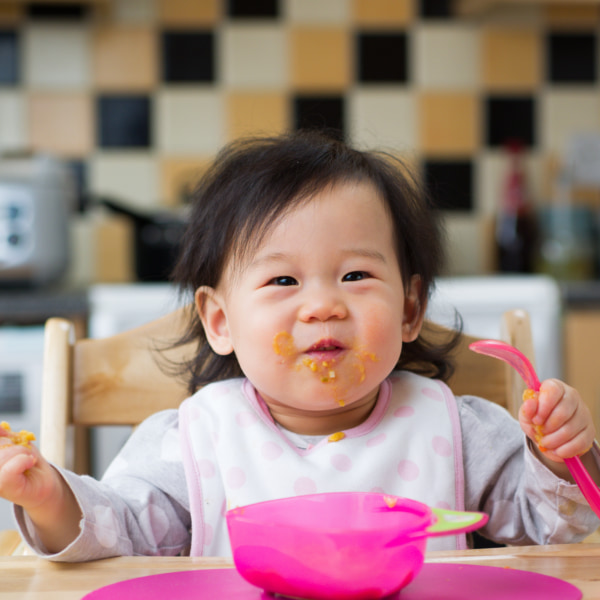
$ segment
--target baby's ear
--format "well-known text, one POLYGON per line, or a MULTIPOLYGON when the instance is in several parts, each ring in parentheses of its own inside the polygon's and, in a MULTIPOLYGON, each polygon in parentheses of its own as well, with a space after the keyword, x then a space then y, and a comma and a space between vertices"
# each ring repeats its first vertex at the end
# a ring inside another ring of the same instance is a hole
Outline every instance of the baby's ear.
POLYGON ((426 306, 421 302, 420 297, 422 286, 422 282, 419 275, 413 275, 408 288, 405 293, 402 329, 402 342, 413 342, 418 336, 422 327, 426 310, 426 306))
POLYGON ((228 355, 233 351, 226 313, 225 312, 223 298, 215 289, 207 286, 202 286, 195 291, 195 303, 197 312, 204 328, 207 339, 214 352, 220 355, 228 355))

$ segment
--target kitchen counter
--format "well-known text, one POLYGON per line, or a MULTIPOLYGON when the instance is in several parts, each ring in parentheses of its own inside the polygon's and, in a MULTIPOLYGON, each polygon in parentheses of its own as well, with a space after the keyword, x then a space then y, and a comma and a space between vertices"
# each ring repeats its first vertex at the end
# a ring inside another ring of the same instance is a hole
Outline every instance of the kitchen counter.
POLYGON ((59 287, 46 287, 48 288, 10 289, 0 289, 0 325, 20 325, 43 324, 49 317, 63 317, 71 319, 79 323, 86 323, 89 313, 89 307, 88 294, 86 288, 74 289, 59 287))
POLYGON ((560 287, 564 305, 568 308, 581 309, 587 308, 592 309, 600 309, 600 280, 588 280, 590 281, 570 282, 564 282, 560 284, 560 287))

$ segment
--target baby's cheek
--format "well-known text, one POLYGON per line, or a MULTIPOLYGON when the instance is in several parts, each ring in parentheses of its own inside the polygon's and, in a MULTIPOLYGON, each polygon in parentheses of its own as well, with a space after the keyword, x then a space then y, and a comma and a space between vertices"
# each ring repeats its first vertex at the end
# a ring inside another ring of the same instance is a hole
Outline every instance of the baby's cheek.
POLYGON ((402 347, 402 340, 401 315, 392 315, 383 311, 374 311, 367 314, 361 324, 361 346, 363 351, 375 354, 379 360, 395 365, 399 359, 402 347))

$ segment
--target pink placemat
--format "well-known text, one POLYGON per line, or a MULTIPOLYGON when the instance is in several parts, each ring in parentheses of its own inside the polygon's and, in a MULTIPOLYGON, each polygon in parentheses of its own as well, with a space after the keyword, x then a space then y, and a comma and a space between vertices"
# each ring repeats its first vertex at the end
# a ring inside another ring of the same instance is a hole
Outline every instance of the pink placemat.
MULTIPOLYGON (((417 578, 400 592, 388 597, 389 600, 579 600, 583 597, 580 590, 567 582, 553 577, 515 569, 475 565, 434 563, 424 565, 417 578)), ((265 600, 274 598, 248 583, 233 569, 210 569, 177 572, 147 576, 111 584, 86 595, 82 600, 265 600)))

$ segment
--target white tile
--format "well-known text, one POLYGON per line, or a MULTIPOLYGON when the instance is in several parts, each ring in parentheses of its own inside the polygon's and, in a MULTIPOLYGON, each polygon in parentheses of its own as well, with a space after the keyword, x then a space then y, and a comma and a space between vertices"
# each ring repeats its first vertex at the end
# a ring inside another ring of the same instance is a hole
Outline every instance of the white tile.
POLYGON ((358 89, 349 94, 348 120, 350 137, 353 143, 364 147, 391 149, 404 152, 412 152, 416 149, 417 139, 417 124, 415 100, 414 94, 403 90, 391 90, 387 88, 373 88, 368 90, 358 89))
POLYGON ((91 191, 100 195, 106 195, 122 201, 133 207, 144 209, 149 209, 160 206, 158 173, 159 175, 159 167, 157 158, 147 153, 107 152, 94 155, 90 160, 89 186, 91 191))
POLYGON ((196 89, 175 88, 163 89, 158 93, 156 111, 156 127, 158 143, 158 148, 165 153, 185 155, 203 153, 212 153, 220 149, 225 141, 224 114, 224 103, 222 95, 216 90, 208 87, 204 89, 196 89))
POLYGON ((222 71, 224 84, 233 88, 281 89, 286 86, 288 79, 288 47, 287 43, 288 35, 280 25, 262 24, 239 24, 223 26, 219 40, 222 71))
POLYGON ((22 149, 28 147, 28 132, 24 93, 12 90, 0 91, 0 150, 7 150, 22 149))
POLYGON ((294 23, 311 24, 341 24, 345 23, 349 20, 350 12, 349 0, 287 0, 284 5, 284 13, 289 20, 294 23))
POLYGON ((490 221, 482 218, 469 215, 447 213, 445 220, 445 225, 447 236, 447 262, 446 269, 444 274, 450 276, 463 276, 476 275, 489 272, 493 261, 492 252, 493 246, 488 238, 490 227, 490 221))
POLYGON ((62 24, 28 25, 24 30, 24 71, 26 84, 34 88, 59 89, 80 89, 89 85, 91 68, 90 29, 78 25, 62 24))
POLYGON ((600 95, 597 90, 585 89, 554 89, 546 91, 543 95, 538 109, 540 129, 539 144, 546 152, 554 152, 562 155, 566 150, 569 139, 575 133, 588 132, 600 132, 600 95))
POLYGON ((157 18, 157 0, 121 0, 112 3, 113 17, 115 21, 119 23, 138 24, 146 24, 155 22, 157 18))
POLYGON ((69 219, 70 245, 71 250, 69 263, 67 271, 65 275, 66 283, 73 286, 85 286, 92 283, 95 267, 95 255, 93 245, 94 236, 95 232, 92 219, 87 215, 72 214, 69 219))
POLYGON ((414 57, 411 61, 411 66, 414 70, 414 80, 421 87, 427 89, 473 89, 479 85, 480 77, 480 36, 479 29, 470 24, 453 24, 448 25, 444 24, 430 24, 417 26, 413 32, 412 43, 414 57))

